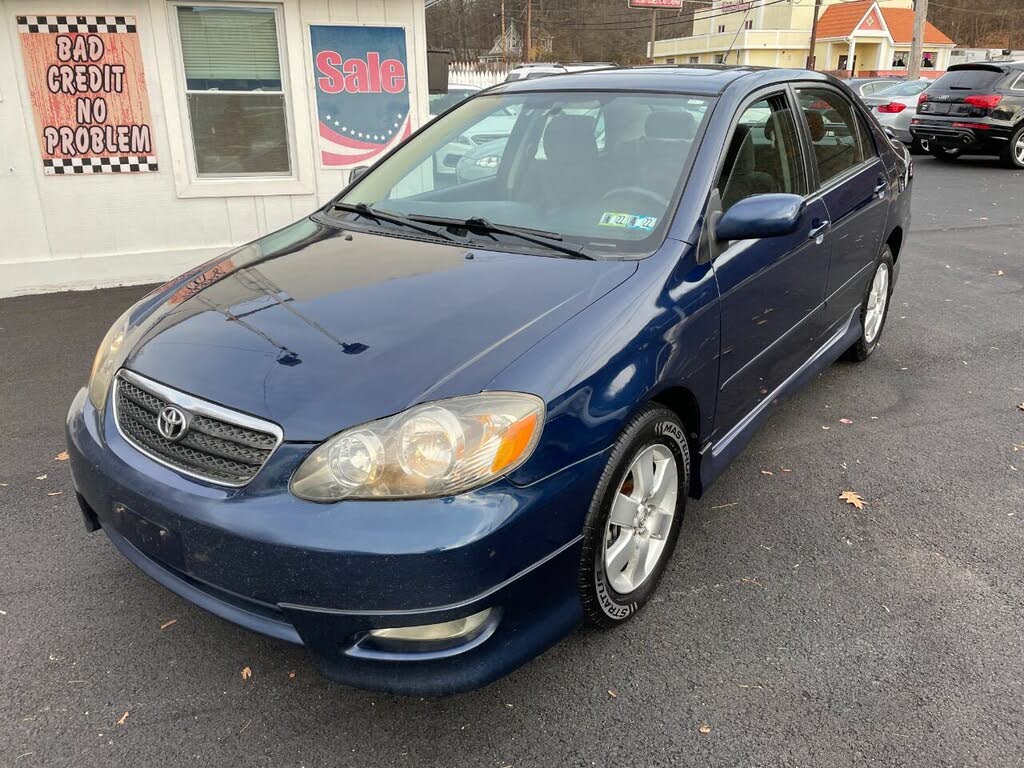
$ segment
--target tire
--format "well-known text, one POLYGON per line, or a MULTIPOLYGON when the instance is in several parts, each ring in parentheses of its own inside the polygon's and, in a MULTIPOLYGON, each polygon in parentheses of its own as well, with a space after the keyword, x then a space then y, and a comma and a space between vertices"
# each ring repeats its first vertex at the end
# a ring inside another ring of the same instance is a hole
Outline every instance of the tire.
POLYGON ((1019 170, 1024 169, 1024 123, 1013 133, 1006 148, 1000 156, 1001 161, 1006 167, 1019 170))
POLYGON ((930 146, 928 152, 938 160, 944 162, 952 162, 958 159, 962 154, 962 150, 959 148, 947 148, 939 146, 934 147, 930 146))
POLYGON ((587 624, 609 629, 628 621, 650 598, 656 589, 677 542, 689 487, 690 452, 684 427, 676 415, 667 408, 651 403, 639 410, 628 422, 612 449, 594 494, 583 529, 583 543, 578 575, 578 586, 587 624), (625 492, 638 496, 643 492, 642 481, 654 492, 649 505, 630 501, 625 492), (614 555, 628 558, 621 570, 611 571, 607 563, 617 543, 614 555), (620 518, 625 513, 633 516, 630 525, 620 526, 611 522, 613 507, 620 518), (638 461, 649 468, 649 482, 643 481, 643 468, 637 465, 638 474, 634 476, 634 464, 638 461), (669 457, 676 471, 675 483, 671 482, 669 457), (660 472, 663 489, 659 492, 656 482, 660 472))
POLYGON ((862 362, 870 356, 879 343, 890 306, 893 287, 892 277, 893 273, 893 260, 890 246, 884 245, 866 289, 864 298, 861 305, 860 316, 862 331, 860 338, 850 347, 845 356, 849 361, 862 362), (884 270, 884 304, 881 309, 881 313, 877 320, 877 325, 871 321, 869 325, 868 313, 877 306, 878 294, 876 283, 884 270))

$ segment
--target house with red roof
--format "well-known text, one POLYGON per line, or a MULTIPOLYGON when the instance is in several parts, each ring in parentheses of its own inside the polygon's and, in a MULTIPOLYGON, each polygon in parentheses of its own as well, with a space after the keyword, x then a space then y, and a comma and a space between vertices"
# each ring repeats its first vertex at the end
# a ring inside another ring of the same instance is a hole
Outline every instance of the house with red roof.
MULTIPOLYGON (((733 64, 803 68, 807 61, 815 0, 712 0, 709 6, 696 11, 692 36, 656 41, 648 53, 654 62, 669 64, 733 64)), ((905 75, 909 61, 914 19, 913 0, 822 0, 815 50, 815 68, 842 76, 905 75)), ((937 76, 947 69, 954 41, 929 22, 925 31, 921 73, 925 76, 937 76)))
MULTIPOLYGON (((915 15, 913 8, 882 4, 877 0, 864 0, 860 2, 835 3, 827 7, 819 19, 816 50, 816 67, 843 76, 905 75, 909 61, 915 15)), ((933 25, 926 22, 924 35, 921 76, 936 77, 947 69, 954 41, 933 25)))

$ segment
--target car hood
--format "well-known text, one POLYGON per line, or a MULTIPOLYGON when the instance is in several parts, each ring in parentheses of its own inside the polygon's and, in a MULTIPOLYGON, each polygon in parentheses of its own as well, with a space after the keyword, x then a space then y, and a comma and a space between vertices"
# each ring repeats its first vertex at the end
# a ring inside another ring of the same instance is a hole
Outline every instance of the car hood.
POLYGON ((396 413, 416 403, 481 391, 500 370, 561 324, 635 273, 636 262, 584 260, 500 252, 351 231, 347 232, 309 218, 207 264, 166 285, 142 305, 143 318, 134 317, 136 343, 124 363, 127 368, 182 391, 281 424, 288 441, 318 441, 346 427, 396 413))

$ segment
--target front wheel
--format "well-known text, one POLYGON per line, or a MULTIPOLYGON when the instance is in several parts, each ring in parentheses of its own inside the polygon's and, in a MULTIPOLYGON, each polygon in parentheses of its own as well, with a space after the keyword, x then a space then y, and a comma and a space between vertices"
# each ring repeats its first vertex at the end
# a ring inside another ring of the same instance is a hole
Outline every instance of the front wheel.
POLYGON ((877 346, 885 323, 892 293, 893 256, 890 247, 885 245, 877 262, 873 276, 862 303, 860 315, 862 330, 862 335, 846 354, 847 359, 857 362, 865 361, 877 346))
POLYGON ((649 404, 632 417, 613 448, 596 490, 583 530, 584 537, 578 579, 581 600, 588 623, 601 627, 611 627, 626 622, 647 602, 657 587, 677 541, 689 483, 690 458, 685 429, 675 414, 660 405, 649 404))

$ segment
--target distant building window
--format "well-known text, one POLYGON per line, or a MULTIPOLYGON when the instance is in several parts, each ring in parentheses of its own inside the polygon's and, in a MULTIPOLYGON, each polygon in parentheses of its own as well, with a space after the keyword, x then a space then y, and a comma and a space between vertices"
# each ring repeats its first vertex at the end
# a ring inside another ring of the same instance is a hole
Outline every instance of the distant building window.
POLYGON ((753 20, 748 20, 744 22, 744 27, 742 27, 746 30, 752 30, 753 28, 753 20))
POLYGON ((909 58, 909 51, 894 51, 893 57, 892 68, 897 69, 907 69, 909 58))
POLYGON ((725 64, 725 54, 715 54, 713 60, 715 64, 725 64))
POLYGON ((925 68, 934 68, 936 65, 936 52, 924 52, 923 54, 921 66, 925 68))
POLYGON ((291 169, 286 101, 279 52, 279 22, 277 9, 269 6, 196 6, 178 5, 176 11, 182 72, 196 176, 202 177, 290 175, 291 169))
POLYGON ((675 64, 677 60, 673 57, 669 57, 667 58, 666 59, 666 63, 669 64, 675 64))
POLYGON ((698 56, 690 56, 689 59, 689 63, 692 64, 696 64, 700 63, 700 57, 698 56))
POLYGON ((724 33, 726 30, 726 25, 722 24, 719 24, 717 28, 717 32, 720 33, 724 33))

